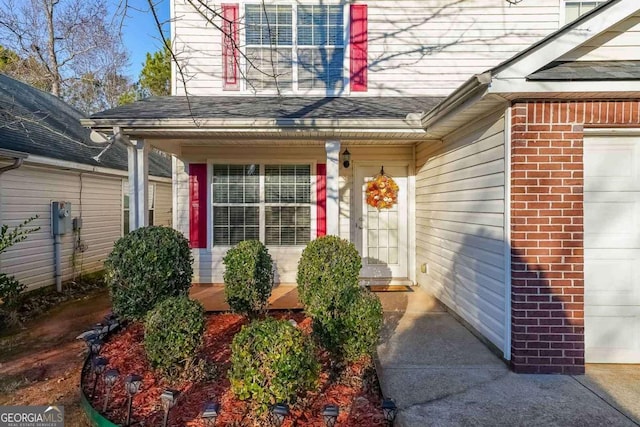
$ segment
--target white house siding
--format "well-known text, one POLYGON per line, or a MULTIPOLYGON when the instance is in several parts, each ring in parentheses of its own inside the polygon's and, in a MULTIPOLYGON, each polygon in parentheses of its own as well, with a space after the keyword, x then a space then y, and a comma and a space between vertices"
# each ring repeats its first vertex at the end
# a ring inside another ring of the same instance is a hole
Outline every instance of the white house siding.
POLYGON ((622 60, 640 60, 640 31, 640 11, 633 16, 615 25, 611 30, 607 31, 601 35, 590 40, 588 42, 560 58, 563 61, 599 61, 622 60))
POLYGON ((505 231, 504 226, 505 204, 505 161, 504 116, 484 120, 459 132, 453 138, 440 143, 423 143, 418 145, 416 153, 416 266, 418 283, 434 294, 500 349, 504 351, 505 335, 505 231), (427 273, 420 272, 424 263, 427 273))
MULTIPOLYGON (((306 147, 284 146, 259 147, 253 146, 184 147, 180 158, 174 158, 174 188, 176 192, 175 203, 176 203, 175 228, 182 232, 185 236, 189 236, 189 190, 188 163, 240 163, 249 161, 262 164, 273 162, 286 163, 307 162, 326 163, 326 155, 323 141, 306 147)), ((358 146, 342 143, 341 152, 347 147, 352 154, 352 162, 375 162, 380 164, 403 163, 409 166, 413 161, 413 145, 397 146, 390 141, 391 146, 358 146)), ((221 248, 194 249, 194 283, 223 283, 223 268, 222 259, 228 247, 221 248)), ((355 241, 355 228, 350 214, 353 210, 351 193, 353 164, 350 168, 344 168, 341 162, 340 172, 340 236, 346 240, 355 241)), ((294 284, 296 280, 297 266, 303 247, 268 247, 278 269, 277 282, 294 284)))
MULTIPOLYGON (((111 250, 115 241, 122 236, 122 176, 110 176, 84 172, 27 165, 0 175, 0 223, 15 226, 35 214, 39 217, 31 224, 41 229, 30 235, 28 239, 12 247, 0 256, 0 269, 5 273, 14 275, 31 289, 54 284, 53 239, 50 226, 50 206, 52 201, 67 201, 72 203, 72 217, 83 217, 83 226, 79 236, 86 250, 73 255, 74 241, 78 236, 71 233, 62 236, 62 265, 63 281, 70 280, 77 274, 101 270, 105 259, 111 250)), ((158 182, 158 197, 165 207, 171 198, 171 184, 158 182)), ((161 219, 168 223, 169 213, 161 219)))
MULTIPOLYGON (((368 5, 368 91, 352 94, 358 96, 447 95, 473 74, 485 71, 510 57, 560 27, 560 0, 524 1, 516 6, 502 0, 371 0, 356 2, 368 5)), ((221 79, 222 68, 220 32, 196 11, 187 0, 173 0, 173 31, 174 49, 177 54, 184 79, 179 72, 174 73, 176 95, 184 95, 186 87, 190 95, 243 95, 247 91, 223 91, 221 79)), ((215 2, 210 0, 209 5, 219 11, 221 3, 239 3, 242 20, 243 1, 215 2)), ((266 0, 267 4, 271 3, 288 4, 288 0, 266 0)), ((240 25, 240 46, 245 39, 240 25)), ((322 4, 345 3, 331 0, 322 4)), ((220 17, 215 22, 219 25, 220 17)))

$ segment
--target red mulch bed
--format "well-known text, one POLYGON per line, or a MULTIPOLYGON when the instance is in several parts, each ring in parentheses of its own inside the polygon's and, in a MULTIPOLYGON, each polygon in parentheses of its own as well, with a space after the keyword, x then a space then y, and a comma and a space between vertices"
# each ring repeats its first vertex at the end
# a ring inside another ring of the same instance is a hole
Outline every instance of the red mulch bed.
MULTIPOLYGON (((208 315, 203 348, 200 356, 213 362, 219 367, 219 373, 214 380, 200 383, 185 382, 170 384, 152 371, 147 361, 142 344, 144 333, 142 324, 136 322, 110 338, 101 351, 101 355, 109 359, 108 369, 115 368, 120 372, 120 377, 113 390, 107 415, 114 422, 124 424, 126 416, 126 396, 123 386, 123 378, 132 372, 143 376, 143 388, 133 399, 133 421, 144 420, 144 425, 161 425, 163 414, 159 397, 164 389, 171 388, 179 390, 181 394, 169 417, 169 426, 205 426, 199 417, 206 401, 218 401, 222 408, 216 426, 253 426, 264 425, 264 420, 260 421, 255 418, 248 401, 241 401, 235 398, 230 388, 227 372, 229 368, 230 346, 233 337, 248 320, 240 315, 224 313, 208 315)), ((283 426, 325 426, 320 414, 325 404, 335 404, 340 407, 339 426, 386 426, 380 405, 381 397, 373 365, 369 357, 342 367, 338 370, 331 368, 331 359, 327 352, 319 350, 317 356, 323 366, 318 389, 308 392, 290 407, 291 413, 283 426)), ((296 320, 298 326, 308 334, 311 329, 311 320, 301 312, 270 312, 273 317, 296 320)), ((92 405, 101 411, 103 402, 101 382, 92 405)), ((93 383, 92 379, 86 378, 87 389, 93 383)))

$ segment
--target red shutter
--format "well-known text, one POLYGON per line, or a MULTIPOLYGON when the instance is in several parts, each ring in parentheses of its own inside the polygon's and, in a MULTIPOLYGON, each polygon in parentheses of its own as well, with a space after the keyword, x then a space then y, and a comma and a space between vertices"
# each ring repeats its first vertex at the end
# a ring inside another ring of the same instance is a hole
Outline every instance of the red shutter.
POLYGON ((317 164, 316 183, 316 194, 317 216, 317 237, 326 236, 326 164, 317 164))
POLYGON ((350 88, 352 92, 358 92, 367 91, 367 71, 368 65, 367 61, 368 27, 367 6, 360 4, 350 6, 350 88))
POLYGON ((192 248, 207 248, 207 164, 189 164, 189 185, 190 223, 190 243, 192 248))
POLYGON ((238 21, 239 9, 238 4, 222 4, 222 42, 223 90, 239 90, 239 73, 238 66, 239 62, 238 45, 238 21))

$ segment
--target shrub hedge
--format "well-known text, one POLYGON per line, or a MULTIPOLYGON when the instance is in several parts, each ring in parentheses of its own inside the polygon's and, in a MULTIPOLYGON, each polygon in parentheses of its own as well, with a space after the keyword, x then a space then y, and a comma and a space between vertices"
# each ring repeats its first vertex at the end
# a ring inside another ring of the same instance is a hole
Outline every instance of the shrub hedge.
POLYGON ((294 402, 299 394, 315 387, 318 381, 320 366, 316 359, 313 342, 303 332, 286 321, 269 318, 246 325, 234 338, 231 347, 231 367, 229 373, 232 390, 240 400, 251 399, 256 406, 258 413, 264 413, 270 405, 280 402, 294 402))
POLYGON ((114 313, 125 319, 140 319, 159 302, 169 297, 188 294, 192 277, 192 257, 188 241, 179 231, 165 227, 151 226, 134 230, 117 241, 105 264, 106 274, 105 278, 110 289, 114 313))
POLYGON ((175 376, 183 372, 195 357, 202 343, 205 324, 204 309, 200 303, 192 300, 185 296, 167 298, 161 302, 152 310, 148 314, 145 321, 144 348, 150 364, 156 369, 169 376, 175 376))
POLYGON ((271 294, 274 282, 273 261, 266 247, 258 240, 248 240, 239 243, 228 251, 223 260, 225 266, 224 277, 226 301, 234 312, 250 316, 254 316, 264 310, 271 294))

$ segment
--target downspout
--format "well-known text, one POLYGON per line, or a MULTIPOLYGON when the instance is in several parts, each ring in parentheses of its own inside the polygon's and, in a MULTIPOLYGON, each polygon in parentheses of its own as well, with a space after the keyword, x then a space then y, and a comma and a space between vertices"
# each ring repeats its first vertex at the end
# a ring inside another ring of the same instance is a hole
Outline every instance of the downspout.
POLYGON ((0 175, 4 173, 5 172, 21 167, 24 161, 24 158, 14 158, 14 164, 10 165, 0 168, 0 175))
POLYGON ((28 154, 23 152, 16 151, 10 150, 0 149, 0 157, 4 157, 9 158, 14 160, 14 164, 6 166, 0 168, 0 175, 8 171, 16 169, 22 166, 24 161, 28 156, 28 154))

